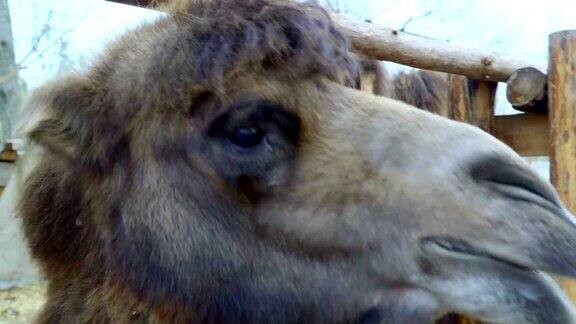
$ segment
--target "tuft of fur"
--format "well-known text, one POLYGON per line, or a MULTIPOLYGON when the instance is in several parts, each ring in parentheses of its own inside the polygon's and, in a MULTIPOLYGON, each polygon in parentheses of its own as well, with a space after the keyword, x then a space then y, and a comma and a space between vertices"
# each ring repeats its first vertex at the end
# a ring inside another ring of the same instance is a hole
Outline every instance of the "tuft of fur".
POLYGON ((393 81, 393 85, 391 90, 390 97, 407 103, 418 108, 438 114, 446 117, 448 113, 449 103, 449 87, 447 75, 443 73, 421 70, 415 70, 417 71, 403 72, 396 76, 393 81))
POLYGON ((425 70, 413 70, 406 72, 402 72, 395 76, 390 76, 382 62, 376 60, 361 58, 362 78, 361 89, 367 92, 387 97, 401 101, 418 108, 446 117, 448 117, 449 107, 449 86, 447 74, 443 73, 425 70))
POLYGON ((315 74, 322 74, 331 80, 351 86, 356 86, 359 70, 358 64, 349 51, 349 40, 334 24, 329 15, 324 9, 313 3, 302 4, 289 1, 263 0, 227 1, 197 0, 193 1, 175 1, 168 8, 175 20, 187 27, 188 34, 195 39, 186 43, 195 44, 189 54, 196 58, 193 69, 194 79, 211 89, 220 87, 228 73, 244 73, 248 70, 272 70, 276 74, 284 74, 290 78, 305 76, 315 74))

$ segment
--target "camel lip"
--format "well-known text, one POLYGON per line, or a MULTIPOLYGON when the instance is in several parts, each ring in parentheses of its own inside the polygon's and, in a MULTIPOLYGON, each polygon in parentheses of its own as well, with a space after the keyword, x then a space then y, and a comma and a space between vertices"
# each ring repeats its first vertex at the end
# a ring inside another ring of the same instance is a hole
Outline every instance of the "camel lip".
POLYGON ((463 240, 455 238, 443 236, 430 236, 421 239, 421 243, 425 248, 427 250, 436 250, 436 252, 441 251, 445 254, 448 254, 452 257, 462 259, 481 259, 490 261, 520 270, 525 271, 534 271, 530 268, 513 261, 491 253, 483 249, 476 247, 469 243, 463 240))

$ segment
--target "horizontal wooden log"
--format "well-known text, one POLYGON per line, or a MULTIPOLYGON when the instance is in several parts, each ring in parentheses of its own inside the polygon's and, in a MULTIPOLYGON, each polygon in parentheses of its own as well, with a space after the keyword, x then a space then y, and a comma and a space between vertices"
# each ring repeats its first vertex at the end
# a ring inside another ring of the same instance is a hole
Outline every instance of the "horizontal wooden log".
POLYGON ((507 82, 507 99, 515 109, 526 112, 541 113, 548 113, 547 82, 547 76, 541 71, 535 68, 529 67, 517 70, 513 73, 507 82))
POLYGON ((549 129, 548 116, 544 114, 533 114, 527 113, 525 114, 496 116, 493 120, 492 129, 492 134, 497 138, 505 143, 513 149, 519 154, 526 157, 531 156, 549 156, 549 129))
POLYGON ((351 38, 354 50, 370 58, 393 62, 418 68, 463 75, 475 79, 506 82, 515 70, 526 67, 540 67, 538 63, 520 60, 501 54, 485 50, 468 48, 405 33, 376 24, 361 22, 357 22, 339 15, 334 15, 336 21, 351 38))

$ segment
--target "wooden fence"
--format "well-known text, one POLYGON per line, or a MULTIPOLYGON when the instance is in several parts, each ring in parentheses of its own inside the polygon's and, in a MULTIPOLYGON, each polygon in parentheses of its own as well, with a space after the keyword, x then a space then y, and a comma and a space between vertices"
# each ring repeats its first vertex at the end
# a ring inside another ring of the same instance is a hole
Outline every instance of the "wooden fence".
MULTIPOLYGON (((536 63, 520 60, 484 50, 465 48, 408 34, 392 29, 365 22, 354 22, 342 16, 334 15, 336 21, 351 38, 354 51, 372 59, 388 61, 423 69, 450 73, 450 105, 445 117, 475 125, 489 132, 523 156, 550 156, 551 179, 561 198, 569 209, 576 213, 576 30, 555 32, 549 36, 549 59, 547 71, 536 63), (507 98, 514 108, 524 113, 515 115, 495 116, 495 97, 497 82, 506 82, 507 98)), ((576 303, 576 280, 558 279, 572 301, 576 303)), ((137 6, 148 7, 163 0, 106 0, 137 6)), ((441 322, 472 323, 466 318, 452 318, 441 322)))

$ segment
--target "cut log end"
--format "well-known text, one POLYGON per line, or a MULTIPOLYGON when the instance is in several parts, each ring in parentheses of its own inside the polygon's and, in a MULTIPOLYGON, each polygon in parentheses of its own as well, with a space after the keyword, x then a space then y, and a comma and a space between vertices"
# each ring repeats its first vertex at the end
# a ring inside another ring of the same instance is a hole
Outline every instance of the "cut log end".
POLYGON ((547 113, 547 78, 545 74, 536 68, 530 67, 519 69, 512 73, 507 82, 507 91, 506 95, 508 100, 515 109, 526 112, 547 113))

